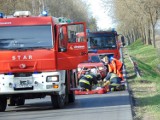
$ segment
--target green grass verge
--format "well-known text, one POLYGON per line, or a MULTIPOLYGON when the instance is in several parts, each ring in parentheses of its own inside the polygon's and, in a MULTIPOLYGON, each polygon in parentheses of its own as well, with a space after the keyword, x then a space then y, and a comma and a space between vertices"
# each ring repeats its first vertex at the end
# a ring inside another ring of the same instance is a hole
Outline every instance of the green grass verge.
POLYGON ((143 45, 140 39, 135 42, 124 50, 125 54, 126 54, 125 59, 124 61, 127 69, 127 72, 128 82, 134 97, 134 110, 135 114, 134 119, 137 120, 159 120, 160 118, 160 73, 158 70, 157 65, 160 64, 160 60, 158 56, 157 58, 158 53, 156 49, 151 46, 143 45), (133 65, 132 65, 130 59, 129 61, 128 55, 130 55, 133 61, 137 63, 138 67, 139 68, 141 77, 137 77, 134 71, 133 65))

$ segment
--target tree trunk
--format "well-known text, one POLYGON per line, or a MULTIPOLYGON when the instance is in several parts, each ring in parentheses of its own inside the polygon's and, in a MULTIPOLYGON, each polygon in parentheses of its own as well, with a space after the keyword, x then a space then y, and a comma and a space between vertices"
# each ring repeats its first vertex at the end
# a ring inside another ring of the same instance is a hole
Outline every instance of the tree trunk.
POLYGON ((153 37, 152 35, 153 39, 153 44, 154 48, 156 48, 155 35, 155 27, 156 26, 152 25, 152 33, 153 37))

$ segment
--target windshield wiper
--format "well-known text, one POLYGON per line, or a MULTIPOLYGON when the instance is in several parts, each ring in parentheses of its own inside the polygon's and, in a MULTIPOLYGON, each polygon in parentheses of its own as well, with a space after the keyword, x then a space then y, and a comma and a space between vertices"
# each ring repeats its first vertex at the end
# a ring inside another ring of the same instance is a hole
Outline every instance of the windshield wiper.
POLYGON ((19 48, 15 48, 15 50, 33 50, 33 47, 21 47, 19 48))
POLYGON ((50 45, 49 47, 47 46, 44 47, 40 46, 36 46, 38 47, 31 47, 34 49, 51 49, 50 45))
POLYGON ((23 51, 24 49, 24 51, 28 50, 41 49, 51 49, 51 46, 50 48, 48 47, 26 47, 12 48, 6 48, 2 47, 1 49, 0 47, 0 50, 14 50, 23 51))
POLYGON ((41 49, 52 49, 47 47, 42 47, 36 46, 38 47, 27 47, 17 48, 17 50, 28 50, 41 49))
POLYGON ((9 40, 14 40, 14 38, 2 38, 4 39, 0 39, 1 40, 6 40, 4 41, 9 40))

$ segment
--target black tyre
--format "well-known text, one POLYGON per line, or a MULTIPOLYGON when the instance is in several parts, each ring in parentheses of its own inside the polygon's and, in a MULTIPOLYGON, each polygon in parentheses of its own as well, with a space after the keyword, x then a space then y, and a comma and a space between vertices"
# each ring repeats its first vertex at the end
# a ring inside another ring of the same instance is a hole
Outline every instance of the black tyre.
POLYGON ((6 110, 7 102, 7 98, 5 97, 0 97, 0 112, 4 112, 6 110))
POLYGON ((15 106, 16 104, 16 103, 15 99, 11 97, 9 100, 10 105, 9 103, 8 106, 15 106))
POLYGON ((69 102, 69 96, 70 95, 66 94, 65 99, 65 104, 67 105, 69 102))
POLYGON ((51 95, 51 99, 53 108, 60 108, 64 107, 65 101, 65 96, 63 95, 51 95))
POLYGON ((17 98, 16 105, 18 106, 26 104, 25 103, 25 99, 23 98, 19 98, 18 100, 17 98))

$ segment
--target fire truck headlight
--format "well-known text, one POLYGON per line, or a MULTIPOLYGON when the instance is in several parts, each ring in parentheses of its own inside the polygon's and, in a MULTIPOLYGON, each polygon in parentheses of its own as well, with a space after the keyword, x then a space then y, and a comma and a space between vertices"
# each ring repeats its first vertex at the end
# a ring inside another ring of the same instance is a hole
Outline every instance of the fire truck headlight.
POLYGON ((48 76, 46 82, 58 82, 59 80, 59 76, 57 75, 55 76, 48 76))
POLYGON ((77 68, 78 72, 81 71, 81 68, 77 68))
POLYGON ((99 70, 103 70, 105 68, 103 67, 98 67, 99 70))

